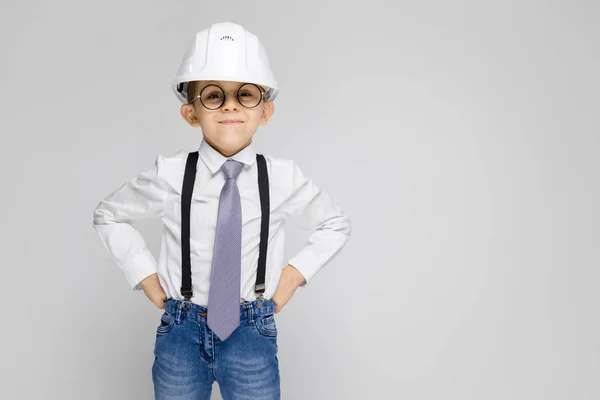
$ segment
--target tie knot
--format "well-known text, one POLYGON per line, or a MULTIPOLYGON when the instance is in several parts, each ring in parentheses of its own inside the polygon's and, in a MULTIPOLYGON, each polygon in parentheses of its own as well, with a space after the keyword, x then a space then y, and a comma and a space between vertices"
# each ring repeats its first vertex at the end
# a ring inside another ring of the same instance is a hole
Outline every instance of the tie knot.
POLYGON ((239 174, 243 168, 244 164, 238 161, 230 159, 228 159, 221 167, 221 169, 225 175, 226 179, 236 179, 239 174))

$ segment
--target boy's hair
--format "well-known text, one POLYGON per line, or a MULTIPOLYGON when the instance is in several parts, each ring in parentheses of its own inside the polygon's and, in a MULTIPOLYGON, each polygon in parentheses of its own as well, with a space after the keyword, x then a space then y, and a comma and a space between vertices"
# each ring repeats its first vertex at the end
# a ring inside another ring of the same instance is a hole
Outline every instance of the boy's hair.
POLYGON ((188 104, 194 98, 198 81, 190 81, 187 86, 187 94, 188 104))

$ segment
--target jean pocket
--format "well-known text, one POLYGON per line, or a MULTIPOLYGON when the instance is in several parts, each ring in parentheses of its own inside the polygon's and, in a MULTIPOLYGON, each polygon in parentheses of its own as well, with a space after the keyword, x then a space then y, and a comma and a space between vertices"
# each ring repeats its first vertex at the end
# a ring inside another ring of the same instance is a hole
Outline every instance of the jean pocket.
POLYGON ((277 336, 278 331, 277 328, 274 316, 272 313, 267 315, 261 315, 257 316, 255 326, 259 333, 264 336, 273 337, 277 336))
POLYGON ((162 315, 161 318, 159 326, 157 327, 156 334, 157 336, 161 336, 166 334, 170 332, 172 329, 174 325, 175 319, 173 315, 165 311, 162 315))

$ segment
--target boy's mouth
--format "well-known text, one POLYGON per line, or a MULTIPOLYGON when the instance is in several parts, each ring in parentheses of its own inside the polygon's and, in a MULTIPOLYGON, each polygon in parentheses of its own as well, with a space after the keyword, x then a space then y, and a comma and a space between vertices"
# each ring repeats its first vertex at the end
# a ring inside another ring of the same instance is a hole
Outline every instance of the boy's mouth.
POLYGON ((225 120, 219 121, 220 124, 228 126, 237 125, 241 124, 244 122, 240 120, 230 119, 229 120, 225 120))

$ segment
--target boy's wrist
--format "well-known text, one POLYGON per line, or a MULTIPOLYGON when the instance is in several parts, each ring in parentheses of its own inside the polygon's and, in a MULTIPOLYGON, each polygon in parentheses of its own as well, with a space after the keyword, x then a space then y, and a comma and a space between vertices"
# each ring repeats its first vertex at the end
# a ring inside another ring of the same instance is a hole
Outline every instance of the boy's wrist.
POLYGON ((150 275, 144 279, 140 282, 139 281, 139 286, 145 291, 152 288, 153 287, 160 286, 157 273, 153 273, 155 274, 150 275))
POLYGON ((287 281, 297 286, 301 286, 302 285, 306 282, 304 277, 295 267, 290 264, 288 264, 284 269, 282 272, 283 278, 287 281))

